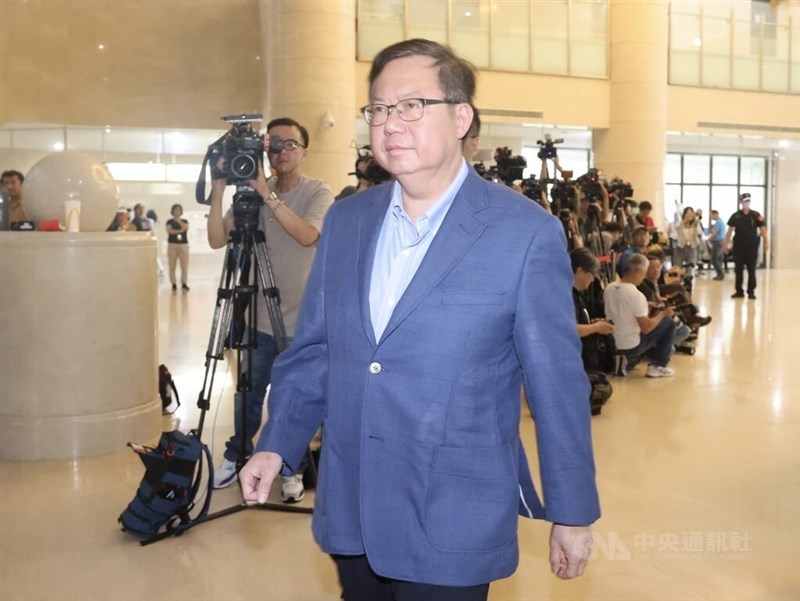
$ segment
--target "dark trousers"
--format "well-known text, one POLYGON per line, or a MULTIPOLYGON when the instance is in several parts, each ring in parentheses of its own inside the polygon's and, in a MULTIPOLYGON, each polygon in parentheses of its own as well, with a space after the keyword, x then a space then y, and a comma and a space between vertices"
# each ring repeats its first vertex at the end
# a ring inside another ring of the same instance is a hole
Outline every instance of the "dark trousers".
POLYGON ((333 555, 332 557, 336 564, 343 592, 342 597, 345 601, 487 601, 489 584, 465 587, 455 587, 424 584, 388 579, 375 574, 370 567, 365 555, 351 556, 333 555))
POLYGON ((735 290, 738 294, 743 292, 743 273, 746 266, 748 275, 748 281, 747 290, 748 294, 754 292, 756 288, 756 267, 758 255, 758 245, 742 248, 738 248, 734 245, 733 255, 735 266, 735 290))
POLYGON ((663 318, 656 327, 647 334, 640 334, 640 343, 637 347, 626 350, 619 350, 618 354, 627 356, 627 368, 631 369, 637 364, 644 354, 648 353, 653 364, 666 367, 673 353, 676 324, 672 318, 663 318))

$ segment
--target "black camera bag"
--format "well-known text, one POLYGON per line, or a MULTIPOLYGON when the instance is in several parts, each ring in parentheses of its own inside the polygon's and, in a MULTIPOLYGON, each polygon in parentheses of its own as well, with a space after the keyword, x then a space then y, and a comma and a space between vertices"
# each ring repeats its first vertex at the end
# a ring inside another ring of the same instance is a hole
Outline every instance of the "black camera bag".
POLYGON ((186 434, 179 431, 163 432, 156 448, 131 443, 127 444, 140 456, 146 470, 134 498, 118 518, 122 530, 144 539, 141 544, 151 542, 164 532, 179 534, 203 520, 208 512, 213 482, 212 461, 209 448, 192 433, 186 434), (202 479, 203 456, 208 468, 207 489, 204 503, 198 515, 194 519, 190 516, 202 479))

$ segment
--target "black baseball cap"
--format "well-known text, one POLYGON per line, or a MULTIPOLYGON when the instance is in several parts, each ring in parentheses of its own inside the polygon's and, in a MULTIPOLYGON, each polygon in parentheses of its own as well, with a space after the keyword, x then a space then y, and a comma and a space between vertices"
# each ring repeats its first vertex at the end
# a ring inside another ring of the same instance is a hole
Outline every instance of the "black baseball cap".
POLYGON ((749 202, 751 201, 751 197, 750 193, 743 193, 739 195, 739 202, 749 202))

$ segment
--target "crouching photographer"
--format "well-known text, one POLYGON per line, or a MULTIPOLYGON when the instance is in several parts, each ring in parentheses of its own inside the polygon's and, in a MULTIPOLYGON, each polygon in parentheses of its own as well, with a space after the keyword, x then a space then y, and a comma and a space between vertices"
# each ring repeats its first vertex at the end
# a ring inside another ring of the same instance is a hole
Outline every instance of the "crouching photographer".
POLYGON ((604 302, 606 315, 613 323, 615 327, 613 334, 617 350, 618 365, 615 374, 624 377, 645 355, 649 356, 650 362, 645 375, 651 378, 670 377, 675 375, 674 370, 668 367, 674 348, 675 324, 671 318, 674 313, 673 308, 668 306, 651 316, 646 298, 637 288, 645 278, 649 263, 644 255, 637 253, 631 255, 625 264, 621 280, 608 285, 604 292, 604 302))
POLYGON ((613 392, 611 386, 603 372, 613 364, 613 339, 611 335, 614 329, 613 325, 598 315, 592 315, 585 297, 585 293, 593 283, 601 264, 594 254, 586 248, 578 248, 569 252, 574 276, 572 293, 576 314, 577 328, 582 344, 582 356, 585 370, 591 383, 590 407, 592 415, 599 415, 604 405, 613 392))

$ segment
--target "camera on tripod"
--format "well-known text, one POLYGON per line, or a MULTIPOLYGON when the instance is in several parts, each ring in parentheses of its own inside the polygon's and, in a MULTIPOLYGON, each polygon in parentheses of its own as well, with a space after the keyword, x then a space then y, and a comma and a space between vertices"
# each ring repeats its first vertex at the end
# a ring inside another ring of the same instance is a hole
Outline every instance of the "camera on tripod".
POLYGON ((565 142, 562 138, 560 138, 553 140, 549 134, 545 134, 544 140, 537 140, 537 143, 540 147, 537 157, 542 160, 551 159, 557 159, 557 150, 555 145, 565 142))
POLYGON ((259 114, 242 114, 224 116, 220 119, 231 124, 230 130, 209 146, 205 159, 210 165, 212 179, 218 179, 227 178, 227 185, 236 185, 256 177, 258 173, 258 167, 263 164, 264 136, 253 129, 253 123, 259 122, 264 118, 259 114), (225 159, 222 168, 218 168, 219 158, 225 159))

